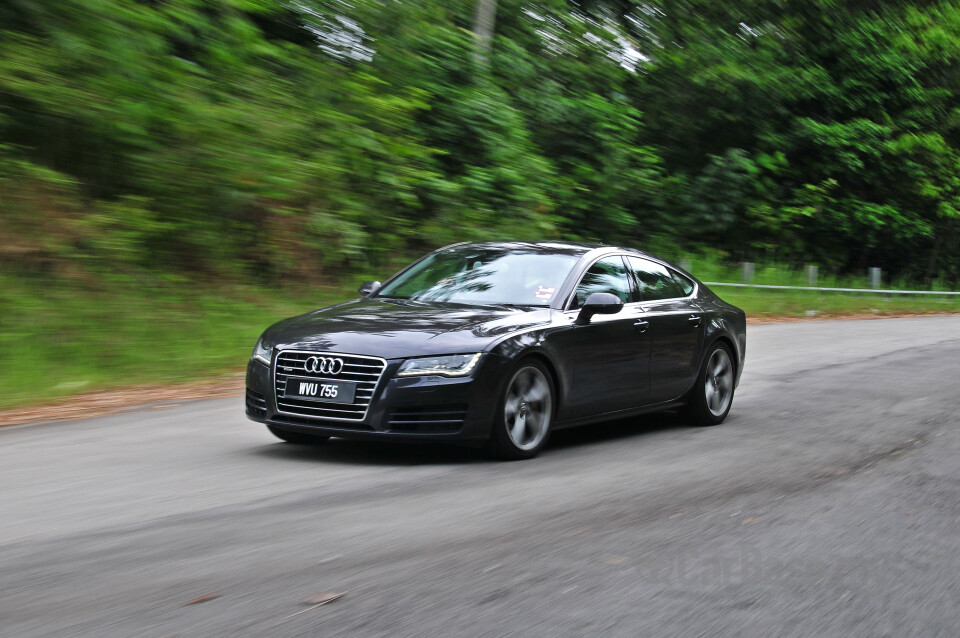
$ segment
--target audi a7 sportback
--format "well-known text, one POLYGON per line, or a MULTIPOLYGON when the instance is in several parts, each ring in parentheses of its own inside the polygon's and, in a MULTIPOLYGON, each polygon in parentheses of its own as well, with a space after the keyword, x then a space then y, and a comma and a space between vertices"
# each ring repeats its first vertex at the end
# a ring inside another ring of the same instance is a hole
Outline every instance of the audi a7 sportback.
POLYGON ((745 315, 686 272, 656 257, 632 249, 549 242, 460 243, 431 252, 384 283, 366 282, 360 289, 360 298, 283 320, 267 329, 255 345, 246 374, 246 413, 287 443, 319 444, 331 437, 488 442, 500 458, 531 458, 543 448, 552 430, 658 410, 679 409, 687 422, 710 426, 722 422, 728 414, 743 366, 745 346, 745 315))

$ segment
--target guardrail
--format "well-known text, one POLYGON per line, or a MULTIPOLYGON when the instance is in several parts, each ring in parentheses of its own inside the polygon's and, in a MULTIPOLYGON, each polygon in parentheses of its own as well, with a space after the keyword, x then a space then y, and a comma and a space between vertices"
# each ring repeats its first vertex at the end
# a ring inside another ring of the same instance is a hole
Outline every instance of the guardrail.
POLYGON ((703 282, 708 286, 720 286, 750 288, 791 290, 824 291, 825 292, 847 292, 881 294, 889 295, 893 294, 910 295, 908 294, 923 295, 943 295, 947 296, 960 295, 959 291, 927 291, 905 290, 872 289, 805 286, 767 285, 759 284, 714 282, 703 282))

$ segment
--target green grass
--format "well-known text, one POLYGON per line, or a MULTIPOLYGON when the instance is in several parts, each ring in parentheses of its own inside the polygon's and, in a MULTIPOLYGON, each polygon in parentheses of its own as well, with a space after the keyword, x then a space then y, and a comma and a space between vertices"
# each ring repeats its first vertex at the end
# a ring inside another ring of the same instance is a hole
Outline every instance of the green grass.
MULTIPOLYGON (((714 286, 713 290, 725 300, 743 309, 750 317, 782 317, 917 314, 944 312, 960 312, 960 295, 909 295, 742 288, 722 286, 714 286)), ((691 259, 690 271, 703 281, 743 283, 741 269, 708 257, 695 257, 691 259)), ((809 286, 804 270, 775 264, 758 265, 750 283, 766 285, 809 286)), ((816 285, 823 288, 870 288, 868 277, 840 276, 820 273, 816 285)), ((883 289, 948 291, 939 281, 928 287, 905 279, 881 283, 883 289)))
POLYGON ((723 299, 743 309, 749 317, 800 317, 809 316, 832 317, 854 315, 886 315, 960 312, 960 301, 959 297, 881 295, 801 291, 790 291, 716 287, 712 289, 723 299))
MULTIPOLYGON (((85 286, 58 281, 0 274, 0 409, 53 400, 79 393, 144 384, 161 384, 206 379, 243 370, 256 338, 264 328, 278 320, 355 296, 355 282, 328 289, 279 291, 249 286, 205 286, 184 282, 85 286)), ((771 290, 715 287, 717 294, 755 317, 870 315, 947 312, 960 312, 960 297, 910 296, 771 290)), ((705 259, 693 259, 690 270, 703 280, 740 282, 739 270, 705 259)), ((786 285, 806 285, 803 273, 776 266, 758 268, 753 282, 786 285)), ((866 279, 821 277, 820 286, 866 288, 866 279)), ((895 282, 888 287, 916 287, 906 282, 895 282)))
POLYGON ((186 285, 137 287, 127 284, 93 291, 70 285, 33 282, 7 277, 0 280, 0 409, 79 393, 134 385, 191 381, 243 370, 258 334, 275 321, 351 297, 347 290, 293 291, 274 292, 255 288, 204 289, 186 285))

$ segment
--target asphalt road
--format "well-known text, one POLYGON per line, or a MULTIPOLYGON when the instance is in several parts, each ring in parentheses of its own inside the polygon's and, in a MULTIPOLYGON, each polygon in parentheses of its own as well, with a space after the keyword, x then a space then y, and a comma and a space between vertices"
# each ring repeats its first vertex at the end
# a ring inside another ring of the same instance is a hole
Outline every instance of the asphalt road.
POLYGON ((274 441, 262 426, 245 421, 240 398, 155 406, 106 418, 0 429, 0 636, 581 636, 585 635, 960 636, 960 317, 765 324, 749 328, 747 366, 728 422, 716 428, 688 428, 667 414, 559 433, 541 457, 529 462, 497 463, 470 449, 376 445, 335 441, 321 449, 302 449, 274 441), (329 590, 346 594, 329 605, 308 609, 302 600, 329 590))

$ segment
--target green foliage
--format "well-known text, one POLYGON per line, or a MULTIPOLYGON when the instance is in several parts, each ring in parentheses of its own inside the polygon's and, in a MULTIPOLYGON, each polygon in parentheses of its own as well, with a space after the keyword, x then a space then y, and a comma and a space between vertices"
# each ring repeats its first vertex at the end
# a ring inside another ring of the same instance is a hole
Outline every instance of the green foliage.
POLYGON ((756 255, 790 261, 813 260, 839 268, 859 268, 871 264, 922 277, 943 273, 957 280, 957 254, 935 249, 938 242, 953 242, 958 154, 957 106, 960 93, 960 11, 949 3, 882 3, 876 6, 824 0, 817 2, 713 4, 690 2, 683 7, 663 6, 664 16, 649 23, 655 59, 637 95, 646 103, 648 138, 661 149, 680 192, 671 198, 673 219, 687 222, 694 241, 720 241, 738 256, 756 255), (736 228, 734 235, 717 235, 723 227, 736 228))
POLYGON ((858 3, 846 0, 640 3, 635 0, 499 0, 490 54, 478 55, 475 0, 382 2, 375 0, 8 0, 0 5, 0 213, 3 217, 0 264, 23 270, 91 278, 177 278, 335 281, 352 268, 382 265, 432 246, 463 239, 560 237, 654 246, 664 241, 690 250, 710 244, 730 257, 817 263, 841 271, 876 265, 911 277, 960 280, 960 8, 949 2, 858 3))
MULTIPOLYGON (((361 278, 383 278, 422 250, 455 241, 512 238, 564 238, 625 243, 693 261, 692 270, 706 280, 737 280, 730 263, 745 259, 787 266, 759 268, 755 279, 763 283, 804 284, 798 264, 820 263, 821 284, 863 287, 862 269, 876 265, 895 276, 954 288, 960 280, 960 7, 953 2, 818 0, 675 1, 603 0, 499 0, 490 50, 475 33, 476 0, 3 0, 0 7, 0 376, 4 405, 104 386, 179 380, 216 373, 244 361, 257 333, 274 320, 350 296, 361 278), (57 388, 44 382, 53 361, 61 372, 57 388)), ((752 314, 837 314, 958 309, 956 298, 907 298, 721 289, 723 295, 752 314)))

